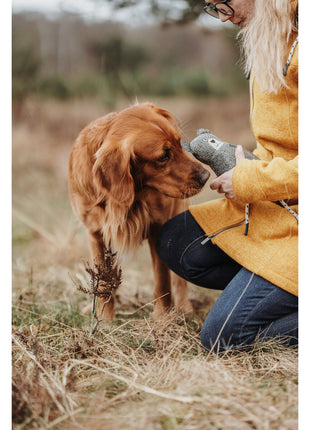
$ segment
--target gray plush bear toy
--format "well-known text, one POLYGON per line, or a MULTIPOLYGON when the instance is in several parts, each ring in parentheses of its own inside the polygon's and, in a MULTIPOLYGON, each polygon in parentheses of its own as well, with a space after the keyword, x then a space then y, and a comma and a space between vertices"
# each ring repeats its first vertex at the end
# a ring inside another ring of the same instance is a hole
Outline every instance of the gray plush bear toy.
MULTIPOLYGON (((193 154, 201 162, 210 166, 217 176, 219 176, 236 166, 236 160, 235 155, 236 145, 225 142, 219 139, 208 129, 199 129, 197 132, 197 137, 190 142, 183 142, 182 146, 184 150, 193 154)), ((290 212, 296 219, 298 224, 298 215, 288 206, 284 200, 273 202, 282 206, 290 212)), ((252 160, 257 160, 260 158, 257 157, 250 151, 243 149, 246 158, 252 160)), ((247 228, 245 233, 247 235, 247 228)))
MULTIPOLYGON (((225 172, 235 167, 236 163, 235 153, 236 145, 225 142, 214 136, 210 130, 206 129, 199 129, 197 132, 197 137, 190 142, 183 142, 182 146, 184 150, 193 154, 201 162, 210 166, 217 176, 221 175, 225 172)), ((243 149, 246 159, 258 159, 253 153, 247 150, 243 149)))

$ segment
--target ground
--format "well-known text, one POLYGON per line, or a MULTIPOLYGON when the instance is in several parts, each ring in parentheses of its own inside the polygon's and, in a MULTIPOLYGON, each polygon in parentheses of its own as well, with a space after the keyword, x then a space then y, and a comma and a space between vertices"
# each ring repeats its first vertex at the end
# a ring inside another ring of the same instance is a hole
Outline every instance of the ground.
MULTIPOLYGON (((247 351, 230 352, 220 356, 203 351, 199 339, 200 327, 219 293, 190 285, 190 296, 196 311, 189 320, 173 312, 160 322, 152 320, 153 279, 147 245, 142 246, 135 257, 123 266, 123 282, 118 292, 115 319, 111 324, 101 324, 94 335, 88 335, 92 317, 85 310, 91 304, 91 297, 76 289, 72 276, 85 286, 88 279, 82 262, 90 257, 85 231, 72 212, 68 196, 67 183, 68 159, 72 143, 80 130, 90 121, 106 113, 101 105, 89 99, 64 102, 28 100, 13 124, 13 318, 13 429, 49 428, 54 429, 156 430, 263 429, 297 429, 297 352, 273 343, 264 344, 247 351)), ((249 124, 248 97, 226 99, 165 99, 151 100, 175 114, 182 128, 184 139, 192 139, 199 127, 209 128, 222 139, 253 149, 254 141, 249 124)), ((192 203, 219 197, 206 186, 192 203)), ((127 106, 120 102, 120 108, 127 106)))

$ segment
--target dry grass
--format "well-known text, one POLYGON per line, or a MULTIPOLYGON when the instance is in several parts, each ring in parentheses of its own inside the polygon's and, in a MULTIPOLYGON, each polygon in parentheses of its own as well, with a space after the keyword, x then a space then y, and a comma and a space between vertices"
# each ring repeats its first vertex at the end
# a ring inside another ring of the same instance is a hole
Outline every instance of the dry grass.
MULTIPOLYGON (((67 194, 67 163, 71 145, 80 128, 90 120, 105 113, 99 106, 88 101, 63 104, 48 102, 40 105, 31 100, 13 131, 13 363, 13 429, 157 430, 260 429, 297 429, 297 351, 284 349, 279 344, 267 343, 249 350, 227 353, 220 356, 209 354, 201 348, 199 340, 200 328, 218 293, 190 286, 190 295, 195 307, 195 315, 188 321, 173 312, 160 322, 154 322, 151 317, 153 306, 152 276, 147 246, 142 247, 135 258, 123 266, 123 282, 119 290, 115 320, 110 324, 101 324, 94 336, 89 337, 90 315, 82 312, 91 302, 91 298, 76 289, 68 273, 74 275, 83 286, 88 283, 82 260, 90 258, 84 230, 72 214, 67 194)), ((245 146, 251 146, 251 134, 244 120, 247 109, 247 100, 241 99, 224 101, 162 101, 158 103, 176 113, 183 123, 187 138, 193 138, 196 127, 207 126, 217 133, 224 118, 231 123, 232 142, 237 143, 239 138, 245 146), (185 125, 184 117, 191 120, 185 125)), ((195 200, 213 198, 213 194, 206 190, 195 200)))

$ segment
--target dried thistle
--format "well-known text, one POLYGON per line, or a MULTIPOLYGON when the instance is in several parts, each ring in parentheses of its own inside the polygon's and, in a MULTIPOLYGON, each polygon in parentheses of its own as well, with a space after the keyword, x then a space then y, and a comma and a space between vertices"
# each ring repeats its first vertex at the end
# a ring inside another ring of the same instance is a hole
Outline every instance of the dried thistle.
POLYGON ((90 275, 90 279, 86 288, 77 283, 69 274, 77 289, 87 294, 93 295, 93 315, 97 320, 92 333, 94 333, 99 323, 102 319, 102 316, 105 305, 111 300, 113 292, 121 285, 121 269, 116 264, 116 253, 113 253, 110 248, 105 250, 103 256, 100 260, 99 264, 94 262, 93 266, 90 265, 88 261, 84 262, 85 271, 90 275), (96 314, 97 298, 103 299, 102 309, 99 311, 99 319, 96 314))

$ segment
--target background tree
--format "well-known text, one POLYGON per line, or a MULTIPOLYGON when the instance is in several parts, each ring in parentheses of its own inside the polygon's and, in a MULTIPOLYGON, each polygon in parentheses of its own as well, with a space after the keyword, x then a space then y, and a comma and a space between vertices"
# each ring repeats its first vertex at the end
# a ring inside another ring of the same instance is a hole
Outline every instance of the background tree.
POLYGON ((25 100, 29 94, 35 90, 36 80, 40 67, 40 62, 33 46, 30 45, 17 38, 13 37, 12 40, 12 93, 14 114, 18 116, 25 100))
POLYGON ((202 13, 203 5, 202 0, 175 0, 171 2, 160 0, 113 0, 92 0, 99 8, 103 6, 115 10, 112 21, 93 21, 77 14, 63 13, 51 20, 48 16, 37 13, 13 14, 13 96, 14 104, 18 104, 28 96, 51 97, 63 100, 73 97, 95 97, 108 107, 113 109, 118 98, 125 97, 129 103, 135 102, 136 98, 185 95, 190 97, 227 96, 247 89, 247 84, 238 66, 239 50, 235 40, 235 30, 230 26, 208 26, 208 18, 205 14, 205 21, 195 19, 202 13), (146 18, 147 14, 156 18, 151 22, 146 18), (115 12, 127 9, 126 13, 118 14, 115 12), (122 21, 116 21, 122 14, 122 21), (135 25, 127 24, 135 21, 135 25))
POLYGON ((126 84, 122 75, 127 72, 130 76, 131 81, 137 80, 137 72, 143 64, 149 60, 149 56, 144 47, 142 46, 126 42, 120 35, 113 35, 105 40, 95 42, 90 46, 90 50, 93 54, 97 62, 98 66, 107 82, 107 86, 106 90, 109 94, 105 98, 109 103, 112 109, 115 105, 118 91, 129 98, 132 96, 131 91, 126 84))
POLYGON ((203 6, 204 4, 202 0, 175 0, 172 2, 169 0, 93 0, 94 3, 107 4, 115 10, 137 7, 141 7, 148 13, 160 20, 162 24, 176 23, 181 24, 196 20, 203 13, 203 6))

